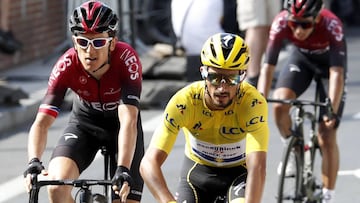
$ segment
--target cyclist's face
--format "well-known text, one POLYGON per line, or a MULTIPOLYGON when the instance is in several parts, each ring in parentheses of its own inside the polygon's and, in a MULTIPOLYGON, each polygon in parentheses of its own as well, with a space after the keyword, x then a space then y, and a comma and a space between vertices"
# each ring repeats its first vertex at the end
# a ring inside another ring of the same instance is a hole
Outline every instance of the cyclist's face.
POLYGON ((115 48, 115 38, 110 38, 107 33, 101 33, 97 34, 82 34, 77 36, 73 36, 74 46, 78 54, 79 59, 84 67, 88 72, 92 72, 99 68, 103 64, 107 62, 109 56, 109 52, 113 51, 115 48))
POLYGON ((289 26, 293 33, 293 36, 297 39, 302 41, 307 39, 314 29, 315 21, 314 17, 299 18, 295 18, 295 17, 290 15, 287 20, 287 25, 289 26))
MULTIPOLYGON (((208 67, 208 76, 205 80, 207 88, 208 93, 205 93, 205 101, 208 106, 211 110, 220 110, 225 108, 231 104, 232 100, 235 96, 238 89, 239 85, 242 80, 239 74, 240 71, 236 70, 232 71, 233 70, 227 70, 208 67)), ((203 69, 207 67, 202 67, 203 69)))

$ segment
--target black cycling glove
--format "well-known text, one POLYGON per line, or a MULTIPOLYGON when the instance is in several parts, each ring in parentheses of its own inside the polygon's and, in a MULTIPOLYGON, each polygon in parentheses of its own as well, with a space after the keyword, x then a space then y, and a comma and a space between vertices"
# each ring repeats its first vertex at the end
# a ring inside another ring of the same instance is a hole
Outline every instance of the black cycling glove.
POLYGON ((335 119, 335 122, 334 129, 337 129, 340 123, 340 119, 338 115, 334 113, 332 113, 332 119, 335 119))
POLYGON ((334 113, 331 113, 331 114, 327 116, 327 120, 328 118, 330 120, 335 119, 335 122, 334 129, 337 129, 340 123, 340 119, 338 115, 334 113))
POLYGON ((42 170, 46 169, 44 167, 38 158, 34 158, 30 160, 28 167, 25 171, 23 175, 25 176, 23 177, 26 177, 28 173, 29 174, 40 174, 42 170))
POLYGON ((121 188, 123 184, 125 181, 128 182, 129 186, 131 187, 133 184, 133 180, 130 174, 130 173, 129 169, 123 166, 118 166, 113 178, 112 179, 112 183, 120 188, 121 188))

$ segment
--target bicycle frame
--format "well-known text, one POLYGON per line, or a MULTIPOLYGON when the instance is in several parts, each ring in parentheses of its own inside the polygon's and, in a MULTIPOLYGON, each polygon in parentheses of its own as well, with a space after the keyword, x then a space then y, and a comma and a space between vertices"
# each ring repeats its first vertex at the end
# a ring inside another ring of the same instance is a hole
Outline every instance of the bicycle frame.
POLYGON ((292 135, 289 139, 289 144, 283 154, 283 163, 280 176, 278 198, 279 203, 285 200, 291 200, 294 202, 302 202, 305 200, 311 202, 317 202, 321 201, 322 196, 321 192, 317 193, 314 192, 322 187, 318 185, 317 186, 313 172, 314 166, 314 162, 316 151, 319 147, 317 143, 317 120, 319 116, 319 112, 320 107, 326 107, 327 115, 330 119, 332 114, 332 108, 330 99, 326 98, 325 102, 320 102, 320 96, 326 95, 324 87, 320 77, 315 77, 316 84, 315 101, 301 100, 292 100, 266 99, 270 102, 274 102, 288 104, 295 108, 291 115, 292 123, 291 129, 292 135), (286 196, 283 193, 284 187, 284 183, 286 176, 286 167, 290 154, 294 152, 296 164, 296 174, 292 177, 295 178, 294 193, 286 196), (310 121, 310 130, 308 143, 305 143, 304 126, 305 119, 306 120, 310 121), (314 106, 314 111, 306 111, 304 106, 314 106), (310 159, 305 161, 305 153, 308 149, 310 153, 310 159))
POLYGON ((102 147, 101 152, 104 157, 104 180, 88 179, 80 179, 58 180, 44 180, 38 181, 38 174, 31 174, 31 188, 29 194, 29 203, 38 203, 38 198, 39 192, 41 187, 45 186, 54 185, 66 185, 75 187, 80 189, 78 191, 83 193, 80 196, 80 203, 85 203, 92 202, 92 195, 90 187, 96 185, 104 186, 104 193, 106 196, 108 202, 111 202, 111 190, 107 190, 112 184, 109 173, 111 168, 110 165, 112 164, 111 159, 112 158, 108 152, 107 153, 106 147, 102 147))

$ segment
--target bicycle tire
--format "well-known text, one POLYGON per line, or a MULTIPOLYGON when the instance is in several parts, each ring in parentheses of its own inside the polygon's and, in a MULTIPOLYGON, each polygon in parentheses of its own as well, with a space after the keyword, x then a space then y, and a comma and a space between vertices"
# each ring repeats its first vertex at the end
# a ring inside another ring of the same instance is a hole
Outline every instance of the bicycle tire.
POLYGON ((304 177, 308 182, 304 184, 306 194, 308 201, 306 202, 311 203, 321 203, 322 201, 322 188, 321 184, 316 182, 317 181, 316 179, 317 175, 316 175, 314 170, 315 166, 314 167, 316 160, 318 150, 319 152, 319 156, 321 156, 321 151, 318 145, 317 144, 317 137, 315 136, 312 141, 314 144, 309 148, 310 152, 310 169, 312 173, 310 178, 304 177))
POLYGON ((283 154, 281 172, 279 176, 279 181, 277 199, 277 203, 283 203, 287 202, 300 203, 302 202, 302 191, 303 169, 303 165, 301 157, 301 153, 303 153, 303 150, 298 143, 298 138, 294 136, 291 136, 288 145, 285 149, 283 154), (294 153, 295 159, 295 172, 292 176, 287 176, 286 172, 286 168, 289 162, 290 153, 294 153))
POLYGON ((31 189, 33 190, 30 190, 29 195, 29 203, 38 203, 38 192, 34 190, 36 189, 31 189))

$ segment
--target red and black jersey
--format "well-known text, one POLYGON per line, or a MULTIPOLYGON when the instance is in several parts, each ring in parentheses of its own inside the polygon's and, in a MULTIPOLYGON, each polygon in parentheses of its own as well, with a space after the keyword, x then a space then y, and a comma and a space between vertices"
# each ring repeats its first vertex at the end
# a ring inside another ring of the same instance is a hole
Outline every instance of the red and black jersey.
POLYGON ((110 68, 99 80, 93 77, 85 71, 74 48, 70 49, 59 58, 52 71, 48 83, 48 88, 42 104, 38 111, 44 112, 55 117, 58 115, 60 106, 63 102, 66 91, 70 88, 77 96, 73 105, 78 105, 76 109, 83 114, 107 114, 107 112, 112 115, 117 113, 117 108, 120 102, 132 105, 139 107, 139 103, 142 85, 142 68, 140 60, 134 49, 129 45, 123 42, 118 42, 114 51, 111 52, 110 68))
POLYGON ((344 39, 343 27, 342 23, 338 17, 330 11, 326 9, 322 9, 319 14, 320 16, 320 21, 314 25, 314 30, 306 40, 301 41, 294 38, 291 28, 287 24, 288 11, 285 10, 279 13, 274 19, 271 27, 269 39, 266 52, 265 62, 269 64, 275 65, 277 64, 278 56, 282 47, 284 40, 287 40, 297 47, 302 53, 309 55, 320 55, 325 53, 329 53, 329 62, 330 66, 337 66, 346 67, 345 61, 346 53, 346 43, 344 39))

